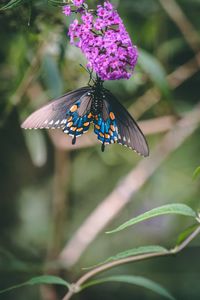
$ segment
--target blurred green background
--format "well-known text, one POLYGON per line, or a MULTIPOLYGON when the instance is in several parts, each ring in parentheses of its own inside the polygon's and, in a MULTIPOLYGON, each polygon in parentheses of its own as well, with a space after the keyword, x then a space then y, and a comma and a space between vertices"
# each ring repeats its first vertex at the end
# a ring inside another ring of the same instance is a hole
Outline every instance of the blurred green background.
MULTIPOLYGON (((71 46, 66 35, 69 22, 62 14, 60 8, 49 5, 45 0, 26 1, 21 6, 0 12, 0 167, 0 289, 22 282, 44 272, 44 265, 55 259, 69 240, 90 214, 128 173, 143 159, 130 150, 118 145, 107 147, 105 153, 101 153, 99 144, 88 146, 72 149, 68 147, 70 140, 66 138, 66 145, 61 147, 60 142, 66 137, 56 132, 53 136, 46 131, 25 131, 20 128, 20 124, 28 114, 53 98, 73 89, 86 85, 88 81, 88 74, 78 65, 85 62, 79 50, 71 46)), ((200 0, 163 0, 124 0, 114 1, 133 41, 140 48, 140 59, 134 75, 129 81, 109 82, 107 86, 127 108, 131 106, 131 111, 135 117, 145 120, 168 116, 175 121, 195 108, 200 99, 199 87, 200 83, 200 0), (168 84, 166 76, 182 66, 185 68, 179 72, 180 84, 176 87, 174 80, 168 84), (141 98, 151 87, 157 91, 152 97, 141 98), (180 17, 180 10, 186 15, 180 17), (176 17, 174 21, 170 14, 176 17)), ((199 208, 200 182, 192 180, 193 171, 200 163, 200 129, 197 129, 177 150, 172 152, 125 207, 105 229, 109 230, 140 213, 160 205, 177 202, 186 203, 195 209, 199 208)), ((108 236, 102 231, 95 239, 72 268, 53 271, 70 281, 84 273, 80 268, 95 264, 121 251, 141 245, 158 244, 168 247, 174 246, 177 234, 192 223, 186 218, 173 216, 160 218, 137 226, 117 234, 108 236)), ((177 256, 146 261, 117 268, 106 274, 131 274, 145 276, 160 283, 170 290, 178 299, 199 299, 200 291, 200 239, 196 239, 190 246, 177 256)), ((86 290, 73 299, 160 299, 157 295, 137 287, 119 284, 106 284, 86 290)), ((36 287, 28 287, 0 295, 0 299, 14 300, 56 299, 36 287)), ((159 125, 147 137, 150 147, 150 154, 164 136, 165 132, 159 133, 159 125)), ((57 299, 62 299, 63 289, 57 289, 57 299)), ((1 7, 9 1, 1 1, 1 7)), ((160 118, 160 126, 164 124, 160 118)))

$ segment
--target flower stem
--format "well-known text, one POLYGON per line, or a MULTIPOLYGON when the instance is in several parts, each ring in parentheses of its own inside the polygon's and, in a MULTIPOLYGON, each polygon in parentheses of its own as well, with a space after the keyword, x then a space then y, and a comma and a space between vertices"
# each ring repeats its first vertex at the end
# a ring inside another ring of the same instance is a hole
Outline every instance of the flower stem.
POLYGON ((62 300, 67 300, 71 299, 73 295, 81 290, 81 286, 87 281, 98 274, 120 265, 132 262, 144 260, 155 257, 160 257, 164 256, 173 255, 183 250, 200 232, 200 224, 196 229, 196 230, 191 233, 181 244, 165 252, 150 253, 134 256, 129 257, 115 261, 107 263, 98 267, 94 268, 93 270, 89 271, 81 277, 78 279, 76 283, 72 284, 72 287, 64 297, 62 300))

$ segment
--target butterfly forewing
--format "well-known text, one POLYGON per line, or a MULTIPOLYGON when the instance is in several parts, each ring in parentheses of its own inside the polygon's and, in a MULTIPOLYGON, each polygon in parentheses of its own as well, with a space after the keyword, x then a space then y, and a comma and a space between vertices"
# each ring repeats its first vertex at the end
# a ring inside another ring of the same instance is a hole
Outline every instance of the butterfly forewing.
POLYGON ((118 132, 118 137, 117 142, 134 150, 139 154, 145 157, 149 155, 149 152, 148 145, 144 136, 142 132, 135 121, 129 113, 108 90, 104 90, 105 96, 105 97, 104 101, 108 103, 104 107, 108 109, 113 112, 115 116, 118 132))
POLYGON ((66 115, 68 111, 73 105, 76 102, 90 91, 91 87, 83 87, 83 88, 76 90, 66 94, 59 98, 50 102, 50 103, 44 106, 33 113, 25 120, 21 126, 22 128, 29 129, 48 128, 46 129, 60 128, 64 128, 67 121, 66 116, 66 115))

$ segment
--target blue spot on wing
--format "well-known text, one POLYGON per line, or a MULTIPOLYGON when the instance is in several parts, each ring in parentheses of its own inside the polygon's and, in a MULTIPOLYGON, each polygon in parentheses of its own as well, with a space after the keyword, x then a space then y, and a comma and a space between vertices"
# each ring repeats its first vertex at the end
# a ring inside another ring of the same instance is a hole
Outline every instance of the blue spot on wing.
POLYGON ((89 130, 90 124, 93 123, 94 125, 94 132, 97 136, 98 140, 103 144, 103 148, 101 149, 104 149, 104 145, 109 144, 116 143, 118 140, 118 130, 116 121, 115 116, 113 112, 109 112, 108 117, 105 121, 102 117, 102 114, 94 115, 90 112, 88 112, 81 116, 79 115, 78 110, 81 104, 81 101, 77 101, 67 112, 66 115, 67 121, 63 130, 64 132, 73 137, 72 143, 75 144, 76 140, 76 138, 80 136, 89 130))
POLYGON ((91 115, 92 114, 88 113, 80 117, 77 111, 80 106, 80 101, 77 101, 70 109, 67 113, 66 115, 67 119, 67 122, 63 130, 64 132, 75 138, 80 136, 89 130, 90 124, 92 120, 91 117, 91 115))
POLYGON ((118 139, 118 131, 115 118, 113 121, 111 118, 108 118, 105 122, 102 118, 100 114, 95 118, 94 119, 94 132, 97 136, 98 140, 99 140, 104 144, 110 144, 115 143, 118 139))

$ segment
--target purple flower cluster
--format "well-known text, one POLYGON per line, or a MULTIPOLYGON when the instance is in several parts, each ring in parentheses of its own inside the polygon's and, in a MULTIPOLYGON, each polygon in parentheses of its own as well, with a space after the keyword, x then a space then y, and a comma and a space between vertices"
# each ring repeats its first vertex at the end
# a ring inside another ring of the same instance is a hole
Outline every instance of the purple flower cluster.
MULTIPOLYGON (((71 0, 73 6, 77 7, 77 8, 81 8, 79 7, 83 6, 84 0, 71 0)), ((63 8, 63 13, 67 16, 71 15, 71 5, 69 4, 70 5, 65 5, 63 8)), ((79 9, 74 11, 79 12, 79 9)))
POLYGON ((71 15, 71 9, 70 5, 67 5, 63 7, 63 13, 67 16, 71 15))
MULTIPOLYGON (((75 19, 71 24, 69 29, 70 43, 80 48, 85 55, 88 61, 88 68, 92 69, 103 80, 129 79, 137 62, 138 54, 136 46, 133 45, 124 25, 119 15, 112 5, 109 1, 105 1, 103 5, 98 5, 95 13, 90 12, 85 9, 79 10, 81 17, 81 21, 75 19)), ((73 3, 75 6, 84 8, 83 1, 74 0, 73 3)), ((68 16, 71 12, 69 6, 64 8, 64 13, 68 16)))

